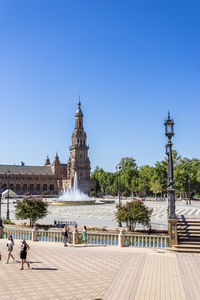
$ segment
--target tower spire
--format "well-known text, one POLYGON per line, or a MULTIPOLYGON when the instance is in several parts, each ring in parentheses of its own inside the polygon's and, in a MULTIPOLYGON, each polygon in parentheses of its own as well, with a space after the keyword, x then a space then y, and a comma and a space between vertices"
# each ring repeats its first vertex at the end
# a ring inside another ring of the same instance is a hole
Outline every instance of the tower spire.
POLYGON ((50 162, 50 160, 48 154, 45 161, 45 166, 52 164, 50 162))

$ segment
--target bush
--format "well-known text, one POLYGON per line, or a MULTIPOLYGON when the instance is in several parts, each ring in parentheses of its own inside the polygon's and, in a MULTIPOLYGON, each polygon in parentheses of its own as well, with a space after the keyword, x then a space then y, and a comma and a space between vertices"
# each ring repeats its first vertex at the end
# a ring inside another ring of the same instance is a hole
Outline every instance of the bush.
POLYGON ((94 191, 90 191, 90 197, 95 197, 96 196, 96 192, 94 191))
POLYGON ((15 223, 14 223, 9 219, 5 219, 1 222, 4 224, 11 225, 15 225, 15 223))
POLYGON ((22 200, 23 201, 19 200, 17 201, 17 205, 14 207, 16 208, 15 215, 17 219, 29 219, 30 223, 30 226, 32 226, 34 222, 35 222, 39 219, 44 217, 47 215, 48 211, 47 212, 48 205, 47 203, 43 201, 43 199, 32 197, 27 197, 22 200))
POLYGON ((151 225, 150 224, 150 218, 153 211, 153 209, 150 209, 145 206, 144 203, 139 200, 134 200, 130 202, 128 202, 124 205, 121 204, 121 203, 116 206, 117 208, 116 218, 118 222, 126 223, 126 225, 130 231, 134 231, 137 224, 143 224, 141 225, 148 227, 150 230, 151 225))

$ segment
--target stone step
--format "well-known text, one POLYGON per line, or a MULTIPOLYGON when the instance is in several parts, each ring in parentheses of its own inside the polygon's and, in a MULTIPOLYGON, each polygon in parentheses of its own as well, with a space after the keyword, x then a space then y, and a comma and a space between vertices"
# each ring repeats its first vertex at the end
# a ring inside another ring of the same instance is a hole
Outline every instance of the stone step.
POLYGON ((194 240, 186 239, 188 240, 184 239, 182 240, 178 240, 178 244, 180 245, 184 244, 182 245, 200 245, 200 240, 194 240))
POLYGON ((200 230, 195 229, 191 228, 193 229, 181 229, 177 231, 178 235, 184 233, 193 233, 200 234, 200 230))
POLYGON ((194 244, 186 243, 182 243, 180 244, 172 246, 178 248, 183 249, 199 249, 200 251, 200 244, 194 244))
POLYGON ((200 222, 178 222, 177 225, 177 227, 182 226, 200 226, 200 222))
POLYGON ((183 232, 179 233, 178 231, 178 237, 184 237, 184 236, 188 237, 192 237, 197 236, 195 237, 200 237, 200 233, 196 232, 183 232))
POLYGON ((179 223, 178 221, 177 226, 200 226, 200 222, 191 222, 193 223, 187 222, 183 222, 179 223))
POLYGON ((173 247, 171 248, 167 248, 167 250, 177 252, 192 253, 200 253, 200 249, 190 248, 191 249, 182 248, 184 249, 180 248, 173 247))
POLYGON ((179 227, 178 226, 177 231, 186 231, 184 230, 191 231, 189 230, 194 231, 199 231, 200 233, 200 227, 194 226, 186 226, 184 227, 179 227))

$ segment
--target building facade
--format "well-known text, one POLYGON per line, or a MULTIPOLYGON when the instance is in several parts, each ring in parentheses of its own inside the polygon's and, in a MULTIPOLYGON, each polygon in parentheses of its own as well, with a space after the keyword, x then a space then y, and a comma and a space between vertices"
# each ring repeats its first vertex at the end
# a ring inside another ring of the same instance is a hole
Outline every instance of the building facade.
POLYGON ((70 189, 73 185, 75 173, 77 173, 78 182, 78 186, 81 191, 88 193, 92 190, 95 190, 95 182, 90 179, 90 162, 88 154, 87 136, 83 126, 83 115, 80 102, 79 100, 75 118, 75 127, 72 136, 72 142, 70 148, 70 155, 67 163, 61 163, 57 152, 52 164, 50 161, 49 157, 47 156, 44 166, 40 166, 10 165, 0 165, 0 185, 2 190, 10 189, 20 195, 28 193, 33 194, 47 194, 54 195, 59 194, 62 190, 67 188, 70 189))

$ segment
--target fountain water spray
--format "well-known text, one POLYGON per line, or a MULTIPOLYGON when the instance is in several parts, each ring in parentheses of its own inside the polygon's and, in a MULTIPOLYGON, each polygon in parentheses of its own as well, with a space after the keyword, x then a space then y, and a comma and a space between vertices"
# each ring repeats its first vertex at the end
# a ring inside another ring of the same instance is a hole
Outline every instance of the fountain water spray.
POLYGON ((61 195, 59 196, 58 201, 92 201, 92 199, 87 195, 82 192, 78 189, 78 180, 77 173, 75 173, 73 187, 70 189, 69 189, 62 191, 61 195))

